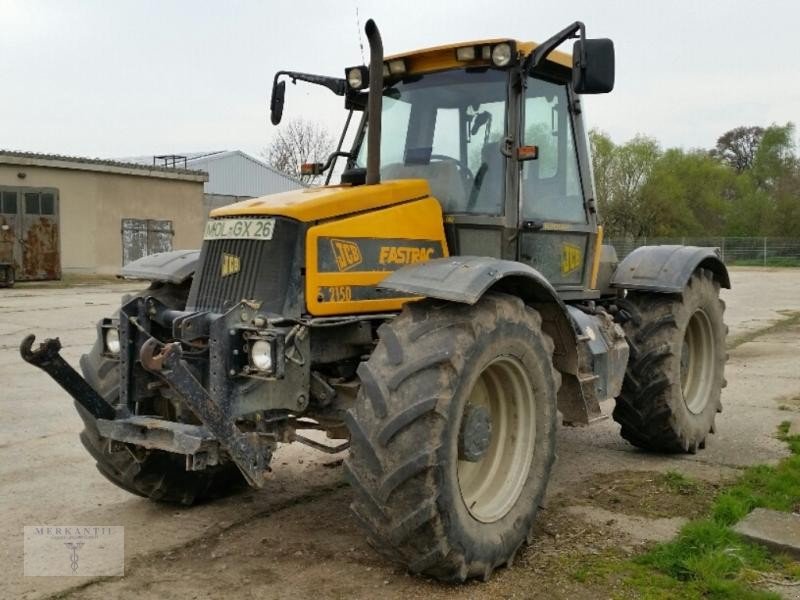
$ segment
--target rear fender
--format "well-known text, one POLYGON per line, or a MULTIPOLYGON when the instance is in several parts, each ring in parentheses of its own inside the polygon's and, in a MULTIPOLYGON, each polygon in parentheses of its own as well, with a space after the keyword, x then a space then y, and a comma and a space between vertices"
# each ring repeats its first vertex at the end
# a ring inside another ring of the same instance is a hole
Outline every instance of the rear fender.
POLYGON ((717 248, 689 246, 667 245, 663 246, 643 246, 636 249, 620 263, 611 279, 611 287, 620 289, 681 294, 693 274, 699 267, 712 271, 720 286, 729 289, 731 286, 728 271, 721 259, 717 248))

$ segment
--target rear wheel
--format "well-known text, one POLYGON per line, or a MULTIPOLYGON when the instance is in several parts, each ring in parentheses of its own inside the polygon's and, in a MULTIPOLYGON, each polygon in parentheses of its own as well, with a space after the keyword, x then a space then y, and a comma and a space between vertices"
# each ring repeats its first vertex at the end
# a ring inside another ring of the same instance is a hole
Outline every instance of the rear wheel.
POLYGON ((407 305, 399 317, 379 329, 381 340, 371 357, 358 370, 363 384, 355 406, 348 415, 352 446, 345 468, 356 492, 351 509, 369 534, 372 545, 384 555, 407 566, 411 570, 446 580, 462 581, 470 576, 488 578, 495 567, 508 563, 529 534, 548 481, 555 454, 556 396, 561 378, 552 365, 553 342, 542 332, 540 315, 516 297, 492 294, 469 306, 423 301, 407 305))
POLYGON ((713 431, 716 413, 721 411, 721 390, 724 385, 725 341, 727 330, 723 320, 724 304, 719 298, 719 285, 709 270, 699 269, 691 278, 682 296, 647 293, 629 293, 627 299, 638 309, 640 318, 625 325, 631 349, 631 355, 621 395, 617 400, 613 416, 621 425, 621 435, 636 446, 647 449, 670 452, 693 452, 705 446, 707 435, 713 431))
MULTIPOLYGON (((81 442, 93 457, 100 473, 113 483, 131 493, 157 501, 190 505, 196 502, 222 496, 244 487, 245 481, 233 463, 215 466, 199 471, 185 471, 185 456, 156 450, 144 450, 140 452, 125 450, 111 452, 108 439, 100 435, 93 417, 76 402, 76 408, 84 423, 84 429, 80 435, 81 442)), ((81 356, 80 365, 85 379, 109 404, 116 405, 119 400, 119 362, 104 355, 102 338, 99 336, 89 354, 81 356)), ((180 309, 184 307, 188 291, 185 286, 176 286, 169 284, 153 284, 149 290, 142 292, 140 296, 152 296, 173 308, 180 309)))

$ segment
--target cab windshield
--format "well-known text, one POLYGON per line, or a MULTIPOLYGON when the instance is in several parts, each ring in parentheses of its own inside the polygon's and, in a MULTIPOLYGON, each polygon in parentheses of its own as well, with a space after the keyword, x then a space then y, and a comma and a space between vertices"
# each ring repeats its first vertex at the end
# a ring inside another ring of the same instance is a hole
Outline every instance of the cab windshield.
MULTIPOLYGON (((506 130, 507 73, 493 69, 453 70, 407 77, 386 89, 383 96, 381 147, 381 179, 427 179, 434 197, 438 199, 446 213, 465 213, 499 215, 503 212, 504 184, 504 158, 499 149, 506 130)), ((358 167, 366 164, 366 135, 357 159, 358 167)))

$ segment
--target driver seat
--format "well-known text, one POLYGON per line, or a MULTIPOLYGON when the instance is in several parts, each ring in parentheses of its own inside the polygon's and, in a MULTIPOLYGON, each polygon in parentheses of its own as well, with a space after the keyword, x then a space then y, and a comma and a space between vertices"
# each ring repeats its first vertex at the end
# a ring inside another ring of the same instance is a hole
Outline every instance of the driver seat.
POLYGON ((434 161, 427 164, 414 164, 392 163, 381 168, 381 179, 427 179, 432 195, 440 202, 444 213, 459 212, 465 210, 467 198, 463 180, 455 163, 448 161, 434 161))

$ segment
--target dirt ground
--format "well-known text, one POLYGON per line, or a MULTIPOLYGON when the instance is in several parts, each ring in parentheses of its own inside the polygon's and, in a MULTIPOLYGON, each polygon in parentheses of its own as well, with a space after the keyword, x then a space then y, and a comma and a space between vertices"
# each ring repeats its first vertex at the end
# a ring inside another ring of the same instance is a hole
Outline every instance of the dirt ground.
POLYGON ((560 428, 558 457, 533 544, 521 551, 512 568, 499 570, 490 582, 448 586, 409 575, 372 552, 347 510, 351 495, 342 478, 341 459, 294 446, 281 448, 273 461, 274 475, 266 488, 191 509, 158 505, 119 490, 102 478, 76 438, 82 424, 67 397, 52 381, 21 361, 17 348, 24 333, 61 337, 66 358, 74 364, 94 339, 94 322, 116 309, 120 295, 136 286, 104 284, 63 289, 0 289, 0 524, 5 537, 0 554, 6 577, 0 578, 0 598, 99 598, 135 596, 142 599, 205 598, 501 598, 606 598, 615 595, 615 589, 572 576, 583 557, 610 550, 632 555, 648 542, 669 539, 685 520, 703 512, 719 483, 749 464, 775 462, 787 453, 774 436, 778 424, 800 412, 800 325, 791 316, 800 312, 800 269, 733 269, 733 290, 724 293, 732 347, 727 368, 728 386, 723 395, 724 410, 706 449, 693 456, 658 456, 637 451, 618 436, 618 427, 610 418, 589 428, 560 428), (125 526, 126 576, 93 580, 73 577, 22 577, 22 526, 64 523, 125 526), (674 481, 674 471, 695 479, 695 487, 686 490, 674 481))

